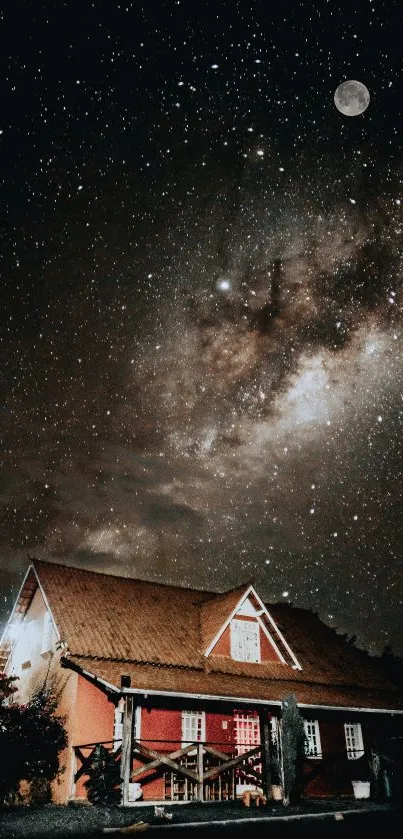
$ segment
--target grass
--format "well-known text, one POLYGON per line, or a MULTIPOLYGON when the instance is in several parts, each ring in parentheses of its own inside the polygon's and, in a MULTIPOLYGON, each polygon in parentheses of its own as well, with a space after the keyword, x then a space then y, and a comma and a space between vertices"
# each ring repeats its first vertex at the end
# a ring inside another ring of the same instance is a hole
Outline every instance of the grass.
MULTIPOLYGON (((226 802, 202 804, 192 803, 183 806, 165 805, 165 811, 172 814, 172 822, 163 821, 154 815, 154 804, 128 808, 105 808, 82 804, 48 805, 41 807, 22 806, 4 809, 0 813, 0 839, 53 839, 103 836, 107 839, 108 834, 103 834, 103 828, 113 828, 126 827, 140 821, 148 823, 151 834, 165 835, 169 839, 176 833, 184 838, 187 831, 182 827, 188 823, 202 822, 207 825, 204 833, 212 834, 211 824, 215 822, 257 819, 252 825, 249 820, 242 828, 237 828, 237 832, 257 834, 261 817, 296 816, 299 827, 298 834, 302 835, 302 825, 309 820, 310 826, 321 823, 324 830, 321 814, 353 811, 358 807, 362 812, 359 817, 360 824, 364 815, 371 817, 371 824, 377 818, 385 818, 391 815, 391 808, 386 805, 378 811, 371 804, 361 805, 357 802, 316 801, 304 802, 297 806, 285 808, 280 804, 270 802, 266 807, 245 809, 240 802, 226 802)), ((188 835, 195 832, 201 835, 204 831, 191 827, 188 835)), ((267 823, 261 822, 260 828, 269 829, 267 823)), ((236 825, 227 832, 232 836, 236 825)), ((276 835, 280 824, 276 822, 276 835)), ((334 815, 329 822, 335 821, 334 815)), ((354 830, 360 832, 360 826, 354 830)), ((220 835, 225 831, 221 828, 220 835)))

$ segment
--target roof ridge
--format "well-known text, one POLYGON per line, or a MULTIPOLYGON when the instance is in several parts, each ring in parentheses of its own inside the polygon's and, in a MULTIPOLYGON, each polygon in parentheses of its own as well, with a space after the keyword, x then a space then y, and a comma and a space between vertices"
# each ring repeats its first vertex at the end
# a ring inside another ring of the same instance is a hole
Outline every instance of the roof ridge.
POLYGON ((126 582, 139 582, 145 585, 176 589, 183 591, 194 592, 200 594, 210 594, 214 597, 237 590, 236 588, 227 592, 219 592, 208 589, 197 588, 192 586, 185 586, 177 584, 155 581, 138 577, 126 576, 109 572, 92 569, 83 568, 79 566, 39 559, 35 557, 29 557, 30 565, 35 566, 37 564, 50 566, 54 568, 59 568, 67 570, 72 570, 87 575, 93 575, 122 580, 126 582))

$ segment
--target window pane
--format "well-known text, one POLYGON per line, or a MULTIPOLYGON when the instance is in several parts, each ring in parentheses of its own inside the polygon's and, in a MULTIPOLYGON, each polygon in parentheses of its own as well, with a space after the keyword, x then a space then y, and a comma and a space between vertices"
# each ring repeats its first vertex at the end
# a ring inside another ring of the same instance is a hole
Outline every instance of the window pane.
POLYGON ((359 723, 345 723, 344 727, 347 753, 348 760, 357 759, 363 756, 364 754, 363 742, 361 724, 359 723))
POLYGON ((182 746, 190 745, 193 742, 200 742, 204 740, 203 723, 203 712, 183 711, 182 714, 182 746))
POLYGON ((256 662, 260 662, 260 651, 259 624, 255 621, 244 621, 234 619, 231 623, 231 655, 234 660, 256 662))
POLYGON ((322 757, 319 724, 317 720, 309 721, 305 720, 304 725, 306 741, 305 744, 305 752, 308 757, 322 757))
POLYGON ((234 715, 236 748, 237 754, 242 754, 260 744, 260 728, 259 719, 257 715, 240 712, 236 712, 234 715))

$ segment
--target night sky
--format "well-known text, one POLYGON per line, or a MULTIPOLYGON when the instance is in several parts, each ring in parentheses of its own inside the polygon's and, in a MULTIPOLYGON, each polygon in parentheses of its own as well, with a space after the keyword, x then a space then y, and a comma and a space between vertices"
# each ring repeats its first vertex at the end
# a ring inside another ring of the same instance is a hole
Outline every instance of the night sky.
POLYGON ((309 609, 372 652, 380 653, 387 642, 402 655, 403 271, 403 99, 402 66, 403 17, 401 0, 365 0, 268 3, 255 0, 189 0, 94 2, 13 0, 1 14, 1 317, 0 619, 4 622, 30 556, 162 582, 221 590, 252 580, 266 601, 284 600, 309 609), (357 116, 344 116, 335 106, 334 93, 341 81, 360 80, 371 94, 368 108, 357 116))

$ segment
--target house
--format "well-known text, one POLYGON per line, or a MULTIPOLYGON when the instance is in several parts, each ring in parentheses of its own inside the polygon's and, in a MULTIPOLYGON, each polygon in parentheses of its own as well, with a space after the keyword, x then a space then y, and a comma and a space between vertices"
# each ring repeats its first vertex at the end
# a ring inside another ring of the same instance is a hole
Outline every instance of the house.
POLYGON ((304 722, 306 743, 302 793, 307 796, 354 795, 351 781, 371 778, 371 796, 388 796, 394 781, 389 755, 403 736, 403 696, 398 688, 386 680, 375 660, 350 644, 311 612, 284 604, 265 604, 251 583, 223 593, 165 585, 35 560, 31 561, 0 644, 0 665, 6 674, 19 676, 17 699, 24 702, 45 680, 53 679, 59 694, 59 710, 65 717, 69 745, 62 757, 63 771, 54 790, 54 799, 61 803, 85 797, 84 783, 96 743, 104 743, 120 762, 124 805, 140 799, 147 801, 219 800, 236 798, 246 789, 283 784, 282 713, 287 696, 294 695, 304 722))

